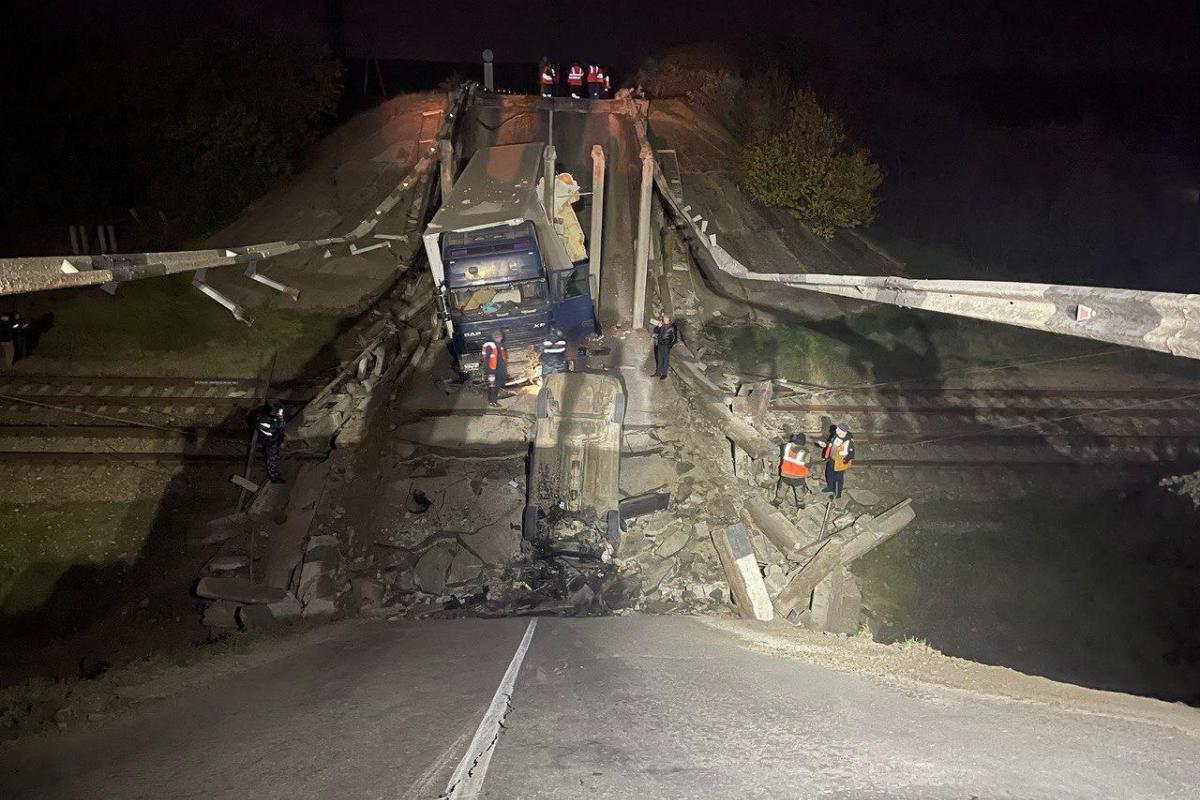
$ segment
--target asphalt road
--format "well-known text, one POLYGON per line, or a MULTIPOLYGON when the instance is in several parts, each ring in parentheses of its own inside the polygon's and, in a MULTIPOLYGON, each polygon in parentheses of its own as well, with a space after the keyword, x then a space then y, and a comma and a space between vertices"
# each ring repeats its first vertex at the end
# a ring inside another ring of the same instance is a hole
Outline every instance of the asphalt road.
MULTIPOLYGON (((511 702, 479 796, 493 798, 911 797, 1132 798, 1193 797, 1200 782, 1200 741, 1172 729, 980 697, 957 691, 838 672, 744 649, 722 633, 681 616, 540 620, 517 672, 511 702)), ((486 712, 530 621, 510 619, 348 624, 335 638, 315 644, 299 654, 134 713, 36 743, 19 744, 0 755, 0 798, 433 798, 442 793, 486 712)))

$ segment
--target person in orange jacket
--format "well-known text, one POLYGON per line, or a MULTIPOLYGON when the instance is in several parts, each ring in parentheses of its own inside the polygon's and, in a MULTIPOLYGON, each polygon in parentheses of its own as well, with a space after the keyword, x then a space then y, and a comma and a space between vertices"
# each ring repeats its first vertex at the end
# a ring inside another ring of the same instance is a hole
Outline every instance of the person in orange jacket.
POLYGON ((584 70, 578 63, 574 63, 571 67, 567 75, 567 82, 571 97, 577 99, 581 98, 582 94, 584 79, 584 70))
POLYGON ((832 431, 832 435, 828 441, 817 442, 822 449, 822 457, 825 461, 825 468, 826 492, 832 494, 835 499, 841 497, 844 488, 845 476, 846 471, 851 467, 855 456, 855 452, 851 434, 845 424, 837 424, 832 431))
POLYGON ((592 65, 588 67, 587 79, 590 99, 599 99, 603 88, 604 78, 603 68, 597 65, 592 65))
POLYGON ((791 489, 792 496, 797 510, 804 508, 804 502, 799 495, 808 495, 811 491, 807 483, 807 478, 810 472, 805 460, 804 446, 807 440, 803 433, 796 433, 781 445, 781 457, 779 467, 779 473, 772 505, 780 506, 779 494, 781 488, 787 487, 791 489))

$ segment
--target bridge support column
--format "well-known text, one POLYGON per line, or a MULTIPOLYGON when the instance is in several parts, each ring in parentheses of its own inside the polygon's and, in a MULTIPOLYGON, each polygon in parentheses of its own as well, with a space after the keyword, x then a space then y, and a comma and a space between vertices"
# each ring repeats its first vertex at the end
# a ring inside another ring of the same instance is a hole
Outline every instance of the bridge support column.
POLYGON ((602 265, 603 214, 605 183, 605 155, 601 146, 597 144, 591 147, 592 167, 592 201, 590 227, 589 258, 589 277, 590 289, 594 304, 599 307, 601 273, 602 265))
POLYGON ((641 329, 645 327, 645 313, 649 252, 650 245, 651 207, 655 163, 651 149, 647 146, 643 146, 640 155, 642 162, 641 180, 635 262, 634 301, 632 319, 632 328, 641 329))
POLYGON ((543 179, 543 201, 548 218, 551 224, 556 223, 555 212, 555 186, 556 176, 555 172, 556 152, 554 145, 547 145, 544 150, 543 179))

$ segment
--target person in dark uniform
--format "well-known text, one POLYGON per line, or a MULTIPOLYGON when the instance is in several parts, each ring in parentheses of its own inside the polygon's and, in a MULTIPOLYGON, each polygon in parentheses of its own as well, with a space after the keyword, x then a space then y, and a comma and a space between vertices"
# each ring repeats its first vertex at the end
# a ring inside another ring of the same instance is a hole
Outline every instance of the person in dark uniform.
POLYGON ((488 386, 488 400, 490 406, 499 407, 498 397, 500 392, 507 383, 507 351, 504 341, 504 334, 498 330, 492 334, 492 340, 484 343, 481 350, 481 368, 488 386))
POLYGON ((548 336, 542 343, 540 354, 541 371, 543 376, 558 372, 566 372, 567 364, 567 343, 563 330, 556 328, 552 336, 548 336))
POLYGON ((663 314, 659 324, 654 327, 652 334, 652 341, 654 346, 656 370, 652 377, 664 379, 668 376, 669 364, 669 351, 677 343, 679 338, 677 326, 667 314, 663 314))
POLYGON ((14 350, 14 358, 16 362, 22 360, 30 356, 30 324, 19 312, 13 311, 11 321, 11 334, 14 350))
POLYGON ((255 417, 255 424, 258 435, 258 441, 264 457, 269 480, 273 483, 285 483, 282 468, 282 450, 287 424, 282 406, 277 403, 269 403, 260 407, 255 417))
POLYGON ((4 366, 12 367, 16 359, 14 342, 13 341, 13 327, 12 312, 6 311, 0 311, 0 359, 4 366))

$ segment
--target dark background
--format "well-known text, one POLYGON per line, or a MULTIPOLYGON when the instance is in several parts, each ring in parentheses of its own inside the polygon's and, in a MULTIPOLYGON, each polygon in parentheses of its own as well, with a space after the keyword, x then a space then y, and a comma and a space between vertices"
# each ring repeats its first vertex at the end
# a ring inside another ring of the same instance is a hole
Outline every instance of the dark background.
POLYGON ((386 94, 435 87, 453 73, 478 78, 480 50, 494 49, 502 88, 532 90, 532 65, 540 58, 605 62, 619 84, 632 82, 640 64, 676 45, 713 42, 745 76, 773 65, 818 92, 823 103, 843 116, 854 141, 870 148, 885 170, 879 230, 936 272, 1191 290, 1200 226, 1197 210, 1200 134, 1200 16, 1194 2, 898 2, 697 3, 680 0, 570 4, 558 2, 419 3, 390 0, 269 0, 252 4, 216 1, 52 0, 5 13, 17 40, 5 73, 0 254, 42 253, 68 224, 105 222, 133 207, 164 212, 169 221, 156 245, 175 246, 228 220, 281 176, 302 166, 304 147, 343 118, 386 94), (341 89, 332 108, 308 108, 313 64, 338 65, 341 89), (238 111, 214 124, 222 99, 238 111), (935 266, 930 249, 948 254, 948 265, 935 266), (240 119, 255 117, 253 130, 241 131, 240 119))

